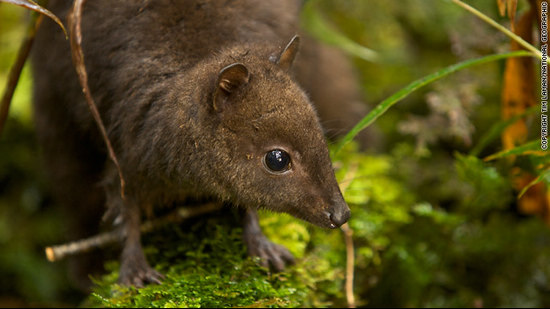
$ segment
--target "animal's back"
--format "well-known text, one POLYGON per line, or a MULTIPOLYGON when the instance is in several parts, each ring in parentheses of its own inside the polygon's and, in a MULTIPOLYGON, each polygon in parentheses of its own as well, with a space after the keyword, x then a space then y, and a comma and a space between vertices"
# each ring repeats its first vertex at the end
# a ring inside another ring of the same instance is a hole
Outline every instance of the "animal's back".
MULTIPOLYGON (((165 0, 155 1, 142 0, 126 1, 94 0, 85 4, 82 23, 83 47, 90 85, 94 97, 102 110, 107 110, 111 104, 139 94, 139 87, 155 82, 192 66, 202 59, 218 52, 226 46, 267 42, 275 46, 282 46, 294 35, 298 24, 298 1, 268 1, 264 0, 212 1, 196 0, 174 1, 165 0)), ((41 94, 51 91, 62 96, 72 102, 68 109, 83 127, 93 126, 86 105, 74 101, 84 102, 71 61, 69 43, 54 23, 47 21, 35 42, 35 68, 37 83, 36 94, 41 94)), ((63 17, 66 25, 66 15, 72 5, 70 0, 51 1, 51 10, 63 17)), ((48 104, 49 99, 42 100, 37 96, 40 104, 48 104)), ((63 103, 57 100, 56 104, 63 103)))

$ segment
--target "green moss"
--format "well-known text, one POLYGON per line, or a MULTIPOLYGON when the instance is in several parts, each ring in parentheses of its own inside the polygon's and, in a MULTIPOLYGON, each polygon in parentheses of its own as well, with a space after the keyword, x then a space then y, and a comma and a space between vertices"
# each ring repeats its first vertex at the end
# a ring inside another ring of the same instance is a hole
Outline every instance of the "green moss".
MULTIPOLYGON (((344 290, 345 249, 343 232, 336 230, 324 230, 284 214, 261 212, 261 225, 266 235, 275 242, 285 245, 297 258, 297 263, 281 273, 272 273, 261 267, 255 259, 246 256, 246 251, 241 239, 241 230, 234 215, 213 215, 197 219, 189 224, 179 226, 171 225, 144 237, 145 250, 150 263, 166 276, 162 285, 150 285, 140 289, 124 287, 116 285, 118 262, 108 263, 109 273, 97 281, 97 285, 89 300, 89 305, 114 307, 284 307, 345 305, 344 290)), ((349 200, 353 215, 349 225, 355 230, 355 241, 362 246, 358 250, 357 272, 363 274, 374 273, 380 262, 380 253, 391 244, 389 232, 410 221, 409 210, 412 206, 412 196, 404 192, 401 185, 388 175, 391 165, 391 158, 369 156, 358 154, 351 147, 338 159, 338 177, 342 180, 352 168, 356 171, 344 193, 349 200)))
MULTIPOLYGON (((110 273, 97 281, 97 286, 90 299, 90 305, 113 307, 233 307, 237 306, 272 307, 294 307, 304 302, 310 288, 309 283, 316 281, 309 277, 302 277, 298 268, 290 268, 287 272, 274 274, 259 266, 257 261, 246 256, 245 249, 241 239, 241 229, 233 226, 233 220, 226 220, 223 215, 206 218, 201 218, 190 227, 178 226, 170 226, 145 237, 146 253, 151 263, 166 276, 162 285, 150 285, 140 289, 116 285, 118 262, 109 263, 110 273)), ((298 264, 302 267, 314 267, 307 259, 298 264)))

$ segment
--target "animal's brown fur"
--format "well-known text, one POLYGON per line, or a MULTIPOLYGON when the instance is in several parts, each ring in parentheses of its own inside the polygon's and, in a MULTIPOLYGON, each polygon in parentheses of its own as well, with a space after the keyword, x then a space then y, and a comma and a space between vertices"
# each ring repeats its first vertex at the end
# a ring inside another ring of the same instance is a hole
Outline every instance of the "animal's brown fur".
MULTIPOLYGON (((125 1, 95 0, 88 1, 83 14, 83 47, 90 85, 126 180, 126 204, 120 198, 117 174, 105 154, 105 149, 85 103, 71 61, 68 43, 52 23, 48 23, 39 31, 33 55, 35 79, 35 108, 38 133, 57 194, 62 203, 84 217, 107 204, 110 213, 120 217, 128 232, 122 253, 121 282, 138 285, 159 280, 161 276, 149 267, 141 250, 139 230, 140 214, 149 208, 173 204, 189 197, 212 198, 248 209, 245 221, 245 239, 252 254, 259 255, 279 269, 292 259, 286 250, 267 241, 258 228, 254 209, 261 207, 290 214, 323 227, 335 227, 345 222, 349 216, 349 210, 341 195, 333 173, 322 129, 314 107, 289 70, 298 45, 283 49, 297 31, 298 1, 268 1, 262 0, 212 1, 190 0, 125 1), (282 174, 269 172, 262 161, 267 151, 280 148, 291 155, 291 170, 282 174)), ((51 9, 60 16, 66 16, 70 0, 51 1, 51 9)))

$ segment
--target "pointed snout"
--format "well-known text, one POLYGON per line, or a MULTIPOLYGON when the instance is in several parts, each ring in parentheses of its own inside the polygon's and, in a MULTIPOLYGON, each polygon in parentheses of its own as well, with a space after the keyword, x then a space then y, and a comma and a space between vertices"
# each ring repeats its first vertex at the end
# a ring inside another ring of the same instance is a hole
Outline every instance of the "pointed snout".
POLYGON ((329 213, 329 218, 331 222, 331 228, 335 228, 339 227, 348 221, 350 217, 351 213, 349 208, 347 204, 341 198, 341 200, 336 203, 335 203, 333 208, 329 213))

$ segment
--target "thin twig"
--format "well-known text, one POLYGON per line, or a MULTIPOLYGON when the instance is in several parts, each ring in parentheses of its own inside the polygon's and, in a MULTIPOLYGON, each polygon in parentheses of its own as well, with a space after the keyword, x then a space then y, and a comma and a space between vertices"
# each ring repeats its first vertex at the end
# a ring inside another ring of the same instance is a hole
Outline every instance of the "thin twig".
MULTIPOLYGON (((348 305, 348 308, 355 308, 356 304, 353 289, 355 259, 354 256, 355 253, 353 241, 353 230, 349 226, 347 222, 339 228, 343 231, 346 247, 346 268, 345 285, 346 297, 348 305)), ((358 169, 358 164, 353 164, 347 172, 345 176, 346 179, 354 179, 358 169)), ((351 180, 340 185, 341 192, 346 192, 346 191, 351 183, 351 180)))
POLYGON ((81 44, 82 42, 81 24, 82 14, 82 8, 86 0, 75 0, 74 5, 69 20, 71 52, 75 68, 77 72, 82 89, 91 112, 96 123, 100 131, 109 154, 109 156, 116 168, 120 179, 121 196, 124 202, 125 200, 125 181, 118 161, 108 136, 104 125, 96 105, 91 94, 88 83, 88 78, 84 61, 84 56, 81 44))
POLYGON ((355 308, 356 306, 354 294, 353 290, 354 272, 354 255, 353 234, 353 230, 349 227, 348 223, 343 224, 340 229, 344 232, 345 243, 346 245, 346 280, 345 285, 346 297, 348 305, 348 308, 355 308))
MULTIPOLYGON (((124 239, 125 233, 123 229, 119 227, 112 231, 99 234, 94 236, 69 243, 48 247, 44 248, 48 261, 53 262, 58 261, 68 256, 82 253, 90 251, 94 249, 101 248, 114 243, 119 242, 124 239)), ((186 219, 215 211, 221 208, 223 204, 215 203, 210 203, 202 205, 188 208, 184 207, 179 208, 164 217, 146 221, 140 227, 141 233, 145 234, 170 223, 178 223, 186 219)))
POLYGON ((33 17, 28 26, 27 34, 19 48, 16 59, 10 70, 4 93, 0 102, 0 137, 8 116, 10 105, 22 71, 29 54, 34 41, 35 34, 43 18, 43 15, 32 14, 33 17))
POLYGON ((519 36, 504 27, 473 7, 459 0, 452 0, 452 2, 456 4, 470 12, 478 17, 490 25, 494 27, 518 43, 526 49, 535 55, 542 60, 542 54, 539 50, 519 36))
MULTIPOLYGON (((64 33, 67 39, 67 32, 63 24, 59 18, 54 14, 42 6, 31 0, 0 0, 0 3, 4 2, 22 7, 36 12, 49 17, 52 20, 61 28, 64 33)), ((47 6, 48 0, 43 0, 42 2, 44 6, 47 6)))
POLYGON ((60 245, 48 247, 45 248, 45 253, 48 261, 53 262, 61 260, 68 256, 84 253, 96 248, 100 248, 120 241, 124 238, 124 233, 122 228, 118 228, 110 232, 103 233, 92 237, 60 245))

